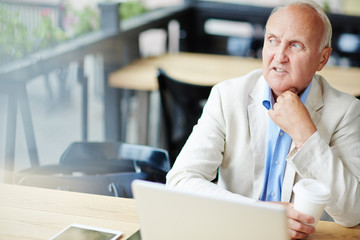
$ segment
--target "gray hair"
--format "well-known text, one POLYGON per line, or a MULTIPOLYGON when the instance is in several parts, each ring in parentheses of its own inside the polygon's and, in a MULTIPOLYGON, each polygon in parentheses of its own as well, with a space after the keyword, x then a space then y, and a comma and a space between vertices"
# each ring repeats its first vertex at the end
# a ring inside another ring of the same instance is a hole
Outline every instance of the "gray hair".
POLYGON ((294 0, 284 6, 282 6, 274 8, 270 15, 271 16, 272 15, 279 10, 289 6, 297 5, 302 6, 307 6, 313 9, 317 12, 323 23, 324 27, 324 31, 322 39, 322 43, 320 46, 320 52, 323 48, 330 47, 331 47, 332 31, 332 27, 329 19, 327 15, 321 7, 321 6, 311 0, 294 0))

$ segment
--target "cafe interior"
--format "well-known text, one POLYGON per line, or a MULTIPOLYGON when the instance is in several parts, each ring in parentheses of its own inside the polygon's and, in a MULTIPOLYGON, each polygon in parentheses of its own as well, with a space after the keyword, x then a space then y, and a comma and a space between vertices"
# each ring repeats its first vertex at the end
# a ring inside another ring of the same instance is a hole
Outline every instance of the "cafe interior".
MULTIPOLYGON (((122 230, 122 239, 139 239, 139 224, 131 183, 137 179, 165 184, 167 174, 201 114, 212 87, 223 80, 241 76, 262 67, 261 59, 265 24, 273 8, 285 4, 288 0, 136 0, 114 1, 96 0, 88 1, 44 0, 2 0, 0 4, 0 87, 0 239, 49 239, 73 222, 104 228, 122 230)), ((320 73, 337 89, 360 99, 360 0, 317 0, 327 13, 332 25, 333 32, 331 56, 327 65, 320 73)), ((316 233, 310 239, 345 239, 359 239, 360 227, 344 228, 330 221, 320 221, 316 233)))

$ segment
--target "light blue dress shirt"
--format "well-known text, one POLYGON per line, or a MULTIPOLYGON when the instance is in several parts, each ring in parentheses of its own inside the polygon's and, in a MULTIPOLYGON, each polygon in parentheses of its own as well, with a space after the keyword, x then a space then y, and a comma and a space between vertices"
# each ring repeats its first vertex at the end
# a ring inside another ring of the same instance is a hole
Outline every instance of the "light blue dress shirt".
MULTIPOLYGON (((292 140, 289 135, 282 130, 269 118, 267 134, 267 137, 265 161, 264 184, 262 193, 259 200, 268 201, 281 201, 282 184, 286 165, 286 158, 290 149, 291 142, 292 140)), ((268 110, 273 107, 275 101, 272 94, 270 87, 266 84, 264 96, 263 101, 263 106, 268 110)), ((310 89, 311 83, 300 96, 300 101, 304 104, 310 89)))

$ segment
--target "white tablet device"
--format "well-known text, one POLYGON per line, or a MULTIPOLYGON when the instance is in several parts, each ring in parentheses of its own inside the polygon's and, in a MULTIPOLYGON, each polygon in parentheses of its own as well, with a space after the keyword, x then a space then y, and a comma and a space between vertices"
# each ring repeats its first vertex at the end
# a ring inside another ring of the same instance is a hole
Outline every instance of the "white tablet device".
POLYGON ((79 224, 71 224, 60 232, 54 236, 50 239, 48 240, 68 240, 72 239, 81 240, 115 240, 119 238, 121 236, 122 232, 108 229, 101 228, 79 224))

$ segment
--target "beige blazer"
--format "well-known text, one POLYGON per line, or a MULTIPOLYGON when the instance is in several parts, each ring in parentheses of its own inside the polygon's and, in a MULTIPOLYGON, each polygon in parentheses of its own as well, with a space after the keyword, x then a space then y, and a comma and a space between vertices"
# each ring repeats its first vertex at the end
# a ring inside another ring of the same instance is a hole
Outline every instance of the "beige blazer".
MULTIPOLYGON (((255 70, 247 75, 239 78, 224 81, 214 86, 198 122, 167 177, 167 185, 194 191, 220 195, 227 197, 250 201, 258 200, 263 189, 267 126, 269 117, 266 108, 262 106, 262 101, 266 82, 260 70, 255 70), (218 170, 219 176, 217 184, 210 183, 215 177, 218 170)), ((292 200, 292 187, 300 178, 313 178, 324 182, 329 185, 332 191, 332 199, 325 210, 338 223, 345 226, 352 226, 360 224, 360 101, 352 96, 338 91, 332 88, 322 76, 315 75, 305 104, 318 130, 302 147, 298 152, 292 143, 288 157, 282 189, 282 201, 288 202, 292 200)))

